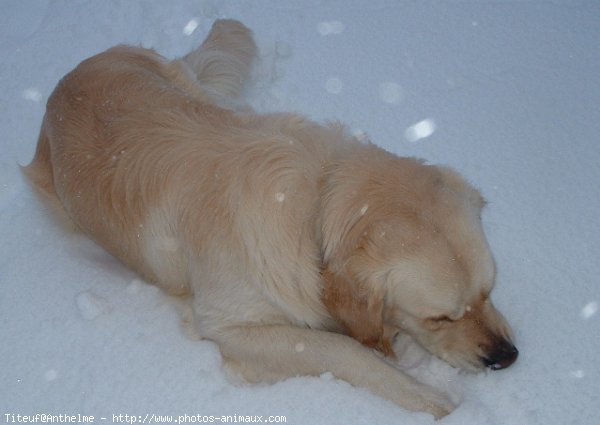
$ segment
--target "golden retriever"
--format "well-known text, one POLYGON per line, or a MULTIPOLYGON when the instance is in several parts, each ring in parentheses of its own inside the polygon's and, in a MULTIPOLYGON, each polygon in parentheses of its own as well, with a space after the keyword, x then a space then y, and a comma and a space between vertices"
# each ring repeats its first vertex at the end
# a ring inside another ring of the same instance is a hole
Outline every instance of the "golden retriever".
POLYGON ((328 371, 354 385, 364 387, 410 410, 431 412, 438 419, 455 408, 446 396, 406 375, 376 351, 393 357, 392 340, 399 333, 409 335, 426 349, 452 365, 472 371, 504 368, 517 358, 509 327, 489 299, 496 270, 479 218, 484 202, 480 194, 453 170, 394 155, 370 143, 359 143, 342 125, 321 125, 295 114, 258 114, 225 107, 239 99, 257 50, 250 31, 238 21, 217 20, 202 46, 180 60, 168 61, 151 50, 120 45, 84 61, 62 79, 48 100, 35 157, 23 170, 35 188, 49 200, 58 205, 82 231, 145 278, 173 294, 191 294, 195 324, 202 337, 217 342, 226 365, 250 382, 279 380, 298 375, 317 375, 328 371))

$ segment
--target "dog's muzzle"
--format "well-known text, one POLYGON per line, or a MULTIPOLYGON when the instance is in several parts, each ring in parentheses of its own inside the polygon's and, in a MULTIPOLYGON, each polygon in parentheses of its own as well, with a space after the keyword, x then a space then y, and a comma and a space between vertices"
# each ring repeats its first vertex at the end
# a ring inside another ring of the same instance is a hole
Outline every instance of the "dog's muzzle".
POLYGON ((516 347, 512 343, 505 341, 500 344, 486 357, 482 358, 482 360, 485 366, 493 370, 498 370, 506 368, 513 364, 516 360, 519 353, 516 347))

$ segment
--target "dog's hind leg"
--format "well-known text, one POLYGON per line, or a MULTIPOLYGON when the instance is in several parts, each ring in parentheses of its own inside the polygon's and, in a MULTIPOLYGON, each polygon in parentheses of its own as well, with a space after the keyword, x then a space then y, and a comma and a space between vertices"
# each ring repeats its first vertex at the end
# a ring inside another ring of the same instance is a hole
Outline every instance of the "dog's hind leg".
POLYGON ((43 197, 49 199, 58 199, 54 186, 52 165, 51 162, 51 153, 49 141, 45 129, 45 125, 42 123, 34 158, 29 165, 20 167, 23 173, 33 188, 43 197))
POLYGON ((217 20, 213 25, 211 30, 206 39, 201 46, 184 57, 183 61, 191 67, 199 83, 214 96, 232 100, 238 98, 241 94, 245 83, 248 79, 253 62, 257 54, 257 48, 250 30, 237 20, 217 20))
POLYGON ((50 141, 45 128, 45 123, 43 123, 40 132, 37 146, 34 158, 30 164, 26 166, 21 166, 21 171, 38 196, 49 209, 49 210, 57 221, 68 230, 72 231, 76 231, 77 227, 68 216, 60 201, 55 188, 54 179, 54 174, 52 165, 50 141))

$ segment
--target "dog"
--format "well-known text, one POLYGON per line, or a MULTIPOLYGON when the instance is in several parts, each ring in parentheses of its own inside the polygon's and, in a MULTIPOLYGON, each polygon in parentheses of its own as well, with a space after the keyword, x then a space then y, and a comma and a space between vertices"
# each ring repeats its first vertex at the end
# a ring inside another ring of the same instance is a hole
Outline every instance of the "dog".
POLYGON ((174 295, 190 295, 198 334, 218 344, 226 367, 250 382, 271 382, 299 375, 318 375, 328 371, 353 385, 363 387, 410 410, 428 412, 440 419, 456 407, 444 394, 411 378, 385 359, 394 357, 393 342, 398 335, 407 335, 450 365, 470 371, 506 368, 518 358, 510 327, 489 299, 495 280, 495 264, 482 228, 480 214, 485 203, 480 193, 453 170, 394 155, 371 143, 357 140, 340 124, 321 125, 299 115, 286 113, 258 114, 248 108, 234 109, 227 107, 239 100, 258 52, 250 30, 235 20, 217 20, 202 45, 181 59, 169 61, 151 50, 119 45, 84 61, 60 81, 48 101, 33 162, 22 170, 34 188, 88 236, 146 279, 174 295))

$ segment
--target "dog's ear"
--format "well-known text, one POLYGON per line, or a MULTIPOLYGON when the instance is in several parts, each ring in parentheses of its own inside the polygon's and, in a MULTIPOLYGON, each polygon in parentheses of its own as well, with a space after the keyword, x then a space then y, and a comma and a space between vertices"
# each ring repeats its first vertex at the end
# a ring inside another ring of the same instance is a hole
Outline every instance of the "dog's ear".
POLYGON ((364 345, 377 349, 387 356, 394 357, 391 338, 388 334, 384 337, 383 315, 384 301, 384 295, 382 290, 377 290, 369 285, 351 278, 345 273, 334 273, 327 266, 322 273, 324 284, 323 301, 330 314, 342 324, 350 336, 364 345))
POLYGON ((367 262, 372 254, 366 254, 370 245, 369 232, 375 224, 373 214, 378 201, 376 197, 372 196, 367 186, 370 178, 368 173, 357 177, 355 168, 347 164, 343 166, 339 165, 327 173, 327 177, 321 183, 321 207, 320 226, 322 234, 322 269, 323 289, 322 300, 332 317, 342 324, 348 335, 365 345, 376 349, 388 356, 393 356, 391 338, 386 332, 384 337, 383 315, 384 311, 384 288, 378 286, 369 281, 366 264, 358 264, 367 262))

